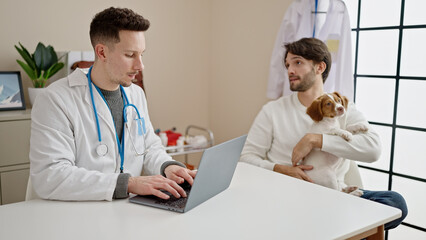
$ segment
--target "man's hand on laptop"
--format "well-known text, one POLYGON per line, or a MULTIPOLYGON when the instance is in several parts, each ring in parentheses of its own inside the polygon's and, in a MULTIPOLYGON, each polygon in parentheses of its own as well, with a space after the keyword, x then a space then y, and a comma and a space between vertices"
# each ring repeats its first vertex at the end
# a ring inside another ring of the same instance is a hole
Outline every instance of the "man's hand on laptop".
MULTIPOLYGON (((186 197, 186 192, 180 187, 176 181, 166 178, 160 175, 153 176, 144 176, 130 177, 128 183, 128 192, 140 195, 154 195, 160 198, 168 199, 171 197, 160 190, 164 190, 170 193, 175 197, 178 198, 182 197, 186 197)), ((167 170, 170 166, 165 169, 167 170)), ((180 174, 176 176, 181 176, 180 174)))
POLYGON ((177 165, 169 165, 164 171, 166 177, 180 184, 184 183, 185 180, 192 186, 196 173, 196 171, 193 171, 182 167, 177 165))

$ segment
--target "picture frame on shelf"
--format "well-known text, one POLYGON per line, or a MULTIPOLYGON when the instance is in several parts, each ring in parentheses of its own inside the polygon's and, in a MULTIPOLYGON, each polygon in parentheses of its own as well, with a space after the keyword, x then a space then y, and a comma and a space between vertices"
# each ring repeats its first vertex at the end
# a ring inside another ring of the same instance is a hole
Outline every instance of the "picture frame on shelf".
POLYGON ((0 111, 19 110, 25 110, 25 105, 24 94, 22 84, 21 76, 19 71, 0 71, 0 111))

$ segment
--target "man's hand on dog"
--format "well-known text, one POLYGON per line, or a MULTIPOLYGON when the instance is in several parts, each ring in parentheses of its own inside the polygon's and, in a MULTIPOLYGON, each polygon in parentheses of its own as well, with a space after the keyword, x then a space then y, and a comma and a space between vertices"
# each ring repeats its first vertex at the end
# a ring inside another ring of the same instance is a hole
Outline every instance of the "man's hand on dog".
POLYGON ((292 156, 292 162, 293 166, 297 166, 298 163, 302 160, 311 152, 313 148, 317 148, 321 149, 322 147, 322 134, 316 134, 308 133, 299 141, 293 149, 292 156))
POLYGON ((288 166, 287 165, 275 164, 273 171, 277 172, 293 177, 304 180, 309 182, 313 182, 311 178, 305 173, 305 170, 308 171, 313 169, 313 166, 309 165, 288 166))

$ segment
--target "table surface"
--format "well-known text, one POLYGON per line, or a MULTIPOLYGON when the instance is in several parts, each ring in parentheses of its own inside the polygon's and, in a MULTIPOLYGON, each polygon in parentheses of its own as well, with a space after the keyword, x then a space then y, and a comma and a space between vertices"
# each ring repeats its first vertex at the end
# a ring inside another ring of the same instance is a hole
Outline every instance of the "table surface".
POLYGON ((127 199, 108 202, 69 202, 36 200, 0 206, 0 239, 169 239, 328 239, 345 239, 384 224, 401 216, 400 210, 296 179, 244 163, 239 163, 232 182, 228 189, 186 213, 178 213, 131 203, 127 199))

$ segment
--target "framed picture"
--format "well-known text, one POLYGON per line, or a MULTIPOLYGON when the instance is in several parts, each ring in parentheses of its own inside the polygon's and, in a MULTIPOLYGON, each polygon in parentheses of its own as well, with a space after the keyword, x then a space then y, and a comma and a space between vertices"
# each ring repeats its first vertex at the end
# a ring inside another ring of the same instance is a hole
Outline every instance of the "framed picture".
POLYGON ((13 110, 21 110, 25 109, 25 104, 23 90, 22 85, 21 76, 19 71, 0 71, 0 111, 13 110))

